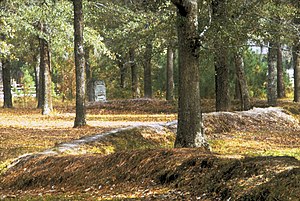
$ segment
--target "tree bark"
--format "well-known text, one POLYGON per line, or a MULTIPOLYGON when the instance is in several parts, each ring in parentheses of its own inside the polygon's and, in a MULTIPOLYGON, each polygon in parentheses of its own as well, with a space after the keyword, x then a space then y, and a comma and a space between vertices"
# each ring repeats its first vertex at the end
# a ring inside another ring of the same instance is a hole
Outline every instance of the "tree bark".
POLYGON ((84 24, 83 17, 82 0, 73 0, 74 12, 74 46, 75 58, 76 80, 76 115, 74 124, 74 128, 79 127, 85 126, 86 124, 86 108, 85 104, 86 90, 86 79, 85 64, 83 40, 83 30, 84 24))
MULTIPOLYGON (((294 73, 294 101, 296 102, 300 102, 300 36, 298 35, 294 41, 293 50, 293 55, 294 73)), ((298 8, 297 14, 296 15, 294 19, 294 23, 299 26, 300 24, 300 3, 299 1, 295 1, 295 7, 298 8)))
MULTIPOLYGON (((216 107, 216 111, 228 111, 230 106, 229 85, 229 69, 227 61, 228 54, 227 50, 224 46, 225 40, 226 39, 221 36, 219 38, 215 40, 214 49, 215 47, 215 54, 214 58, 215 62, 215 79, 216 107)), ((227 17, 226 14, 226 1, 222 0, 213 0, 212 3, 213 17, 213 21, 216 25, 217 29, 217 32, 222 32, 221 28, 219 27, 222 27, 222 23, 226 23, 225 21, 227 17)))
POLYGON ((12 101, 11 84, 11 68, 10 61, 6 59, 1 63, 2 65, 2 75, 3 87, 4 99, 3 108, 12 108, 13 106, 12 101))
POLYGON ((277 104, 277 86, 276 81, 277 75, 276 71, 277 61, 277 51, 273 43, 269 43, 268 58, 268 77, 267 96, 267 101, 269 106, 276 106, 277 104))
POLYGON ((300 41, 298 44, 294 45, 293 50, 293 55, 294 73, 294 102, 300 102, 300 41))
POLYGON ((86 87, 87 94, 87 98, 89 102, 90 102, 94 101, 94 97, 93 82, 92 72, 90 64, 90 55, 91 47, 87 47, 85 51, 85 61, 86 77, 86 81, 87 89, 86 87))
POLYGON ((209 146, 204 135, 202 124, 202 119, 200 101, 200 89, 199 85, 200 80, 199 63, 199 53, 200 43, 198 29, 198 5, 197 0, 171 0, 178 7, 177 17, 179 53, 179 89, 178 112, 178 125, 175 143, 174 147, 204 147, 209 149, 209 146))
POLYGON ((138 76, 137 67, 135 61, 135 50, 132 48, 130 48, 129 53, 130 62, 131 72, 131 81, 132 97, 134 98, 138 98, 140 97, 140 93, 138 85, 138 76))
POLYGON ((117 57, 118 61, 118 65, 120 74, 120 88, 123 89, 126 87, 126 81, 125 83, 126 77, 126 66, 122 57, 120 56, 117 57))
POLYGON ((152 98, 152 77, 151 73, 152 69, 151 63, 152 53, 152 43, 150 40, 148 43, 147 41, 145 52, 144 59, 145 57, 144 66, 144 97, 147 98, 152 98))
POLYGON ((250 101, 250 97, 249 95, 247 82, 244 70, 244 62, 241 53, 236 53, 235 57, 235 61, 236 73, 240 98, 241 106, 241 111, 248 110, 251 108, 250 101))
POLYGON ((282 55, 282 51, 281 44, 277 44, 277 97, 279 98, 283 98, 287 95, 285 95, 285 90, 284 75, 283 62, 282 55))
POLYGON ((167 52, 167 68, 166 72, 167 76, 166 95, 166 100, 174 100, 174 51, 172 47, 168 47, 167 52))
MULTIPOLYGON (((35 86, 36 96, 36 100, 39 101, 39 97, 40 93, 39 94, 40 89, 39 91, 40 83, 40 55, 39 53, 36 57, 37 62, 36 63, 34 68, 35 80, 35 86)), ((39 107, 38 105, 38 108, 41 108, 41 106, 39 107)))
MULTIPOLYGON (((49 115, 53 109, 52 107, 51 86, 52 88, 51 73, 51 61, 49 43, 43 38, 41 38, 40 41, 40 91, 39 104, 39 105, 42 109, 42 114, 45 115, 49 115)), ((46 32, 46 25, 42 24, 41 25, 41 29, 45 34, 46 32)))

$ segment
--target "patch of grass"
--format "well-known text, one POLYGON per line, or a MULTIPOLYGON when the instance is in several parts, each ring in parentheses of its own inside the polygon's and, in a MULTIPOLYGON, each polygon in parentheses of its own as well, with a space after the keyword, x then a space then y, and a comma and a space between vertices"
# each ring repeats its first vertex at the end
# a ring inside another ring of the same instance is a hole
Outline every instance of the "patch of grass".
POLYGON ((280 145, 274 144, 269 143, 264 141, 246 140, 240 139, 220 139, 218 140, 210 140, 210 145, 213 151, 214 152, 223 155, 233 155, 238 154, 236 155, 255 156, 291 156, 296 158, 300 161, 300 149, 298 148, 290 148, 280 147, 280 145))
POLYGON ((11 160, 7 160, 3 162, 0 162, 0 175, 4 173, 7 169, 10 164, 11 164, 12 160, 10 159, 11 160))
POLYGON ((80 147, 80 151, 83 153, 98 153, 107 155, 108 154, 114 153, 118 151, 129 150, 145 149, 166 148, 172 148, 175 140, 175 136, 174 133, 167 131, 163 131, 163 133, 158 133, 155 129, 147 128, 143 129, 139 128, 128 129, 130 130, 121 131, 117 134, 113 134, 106 136, 102 139, 95 142, 90 143, 80 147))

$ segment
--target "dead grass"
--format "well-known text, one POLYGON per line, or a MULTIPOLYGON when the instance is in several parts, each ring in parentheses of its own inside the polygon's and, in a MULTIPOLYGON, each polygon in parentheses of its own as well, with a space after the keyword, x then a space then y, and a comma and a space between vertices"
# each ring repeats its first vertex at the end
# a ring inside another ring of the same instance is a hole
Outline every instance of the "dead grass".
MULTIPOLYGON (((172 146, 174 139, 174 133, 167 131, 162 135, 151 129, 134 129, 111 135, 100 141, 86 144, 80 147, 83 155, 39 156, 32 157, 25 163, 20 163, 0 177, 0 192, 4 195, 3 199, 32 200, 134 200, 224 200, 228 199, 237 200, 288 200, 297 200, 299 193, 299 161, 289 156, 300 158, 300 130, 298 124, 280 119, 275 119, 271 116, 263 120, 247 118, 238 118, 232 115, 223 114, 216 117, 205 116, 204 121, 206 132, 214 154, 207 153, 197 149, 165 149, 172 146), (289 187, 289 193, 285 189, 285 185, 289 187)), ((146 100, 132 100, 131 102, 121 101, 114 101, 107 104, 97 104, 89 106, 87 119, 89 126, 78 129, 72 128, 75 115, 73 105, 59 105, 51 116, 42 116, 39 109, 30 108, 0 109, 0 171, 4 171, 11 160, 25 153, 38 152, 55 146, 61 143, 78 139, 82 137, 105 132, 109 130, 128 125, 132 122, 164 122, 176 119, 174 103, 146 100)), ((288 113, 299 119, 300 105, 289 101, 279 101, 280 105, 286 109, 288 113)), ((206 111, 212 111, 214 102, 208 100, 202 102, 206 111)), ((265 101, 256 101, 257 106, 266 107, 265 101)))

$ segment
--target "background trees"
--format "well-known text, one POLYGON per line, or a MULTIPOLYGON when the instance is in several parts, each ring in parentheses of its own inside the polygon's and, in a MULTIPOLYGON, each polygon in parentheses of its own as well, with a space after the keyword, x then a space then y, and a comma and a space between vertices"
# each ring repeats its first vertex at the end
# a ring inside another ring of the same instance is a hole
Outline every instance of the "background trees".
MULTIPOLYGON (((230 101, 235 97, 239 97, 242 111, 250 108, 249 97, 260 98, 270 97, 267 91, 273 91, 277 88, 279 97, 283 97, 284 91, 289 92, 289 80, 285 70, 291 67, 290 58, 290 53, 293 46, 295 74, 295 101, 298 101, 299 86, 297 69, 299 38, 299 2, 294 0, 286 1, 272 1, 268 0, 258 1, 245 1, 241 0, 229 1, 212 0, 208 1, 197 0, 189 1, 129 1, 121 0, 112 2, 107 0, 101 1, 82 1, 85 20, 84 43, 75 45, 75 54, 81 53, 75 57, 74 52, 73 7, 71 1, 56 1, 50 0, 40 1, 13 0, 0 2, 0 34, 6 38, 0 41, 1 55, 1 60, 9 58, 11 69, 11 77, 20 84, 25 71, 34 81, 38 92, 42 91, 39 104, 45 107, 43 113, 47 114, 51 109, 51 96, 65 101, 74 99, 75 95, 84 93, 84 89, 76 91, 85 85, 83 81, 87 78, 87 83, 91 83, 95 80, 104 80, 107 84, 108 99, 148 97, 146 98, 165 98, 170 100, 179 98, 179 111, 193 111, 200 114, 198 103, 193 103, 200 99, 199 90, 202 98, 216 98, 216 110, 230 110, 230 101), (181 21, 176 20, 176 8, 180 11, 180 16, 186 17, 188 11, 194 10, 193 6, 198 6, 197 12, 193 14, 193 31, 176 33, 176 27, 189 26, 181 21), (278 76, 271 76, 277 79, 277 85, 272 79, 267 86, 268 67, 272 58, 273 63, 282 63, 283 67, 278 66, 278 76), (75 65, 82 64, 77 74, 84 74, 84 49, 88 76, 77 81, 77 88, 75 82, 75 65), (186 87, 197 96, 191 97, 186 92, 186 87), (276 50, 276 58, 271 55, 271 50, 276 50), (282 47, 283 62, 281 62, 281 54, 279 46, 282 47), (184 39, 190 40, 189 45, 183 43, 184 39), (263 51, 256 51, 257 47, 264 47, 263 51), (269 55, 264 49, 270 48, 269 55), (42 98, 46 98, 48 103, 44 102, 42 98), (188 103, 186 108, 182 102, 188 103), (274 44, 272 49, 268 44, 274 44), (188 70, 184 66, 191 66, 188 70), (185 78, 192 75, 195 77, 185 78), (173 63, 172 54, 175 59, 173 63), (188 63, 184 58, 188 58, 188 63), (178 73, 178 64, 180 68, 178 73)), ((187 121, 201 122, 201 117, 197 116, 187 121)), ((84 108, 85 96, 81 95, 80 105, 84 108)), ((179 117, 184 116, 183 112, 179 117)))

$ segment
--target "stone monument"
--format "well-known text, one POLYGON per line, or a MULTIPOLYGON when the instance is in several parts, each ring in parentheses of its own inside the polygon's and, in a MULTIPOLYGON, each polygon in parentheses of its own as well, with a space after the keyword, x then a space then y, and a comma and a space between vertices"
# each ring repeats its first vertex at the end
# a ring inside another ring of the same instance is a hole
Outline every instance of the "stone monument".
POLYGON ((94 98, 94 102, 105 102, 106 100, 106 91, 105 82, 101 80, 97 80, 99 81, 94 81, 93 85, 93 89, 94 93, 93 92, 94 98))

